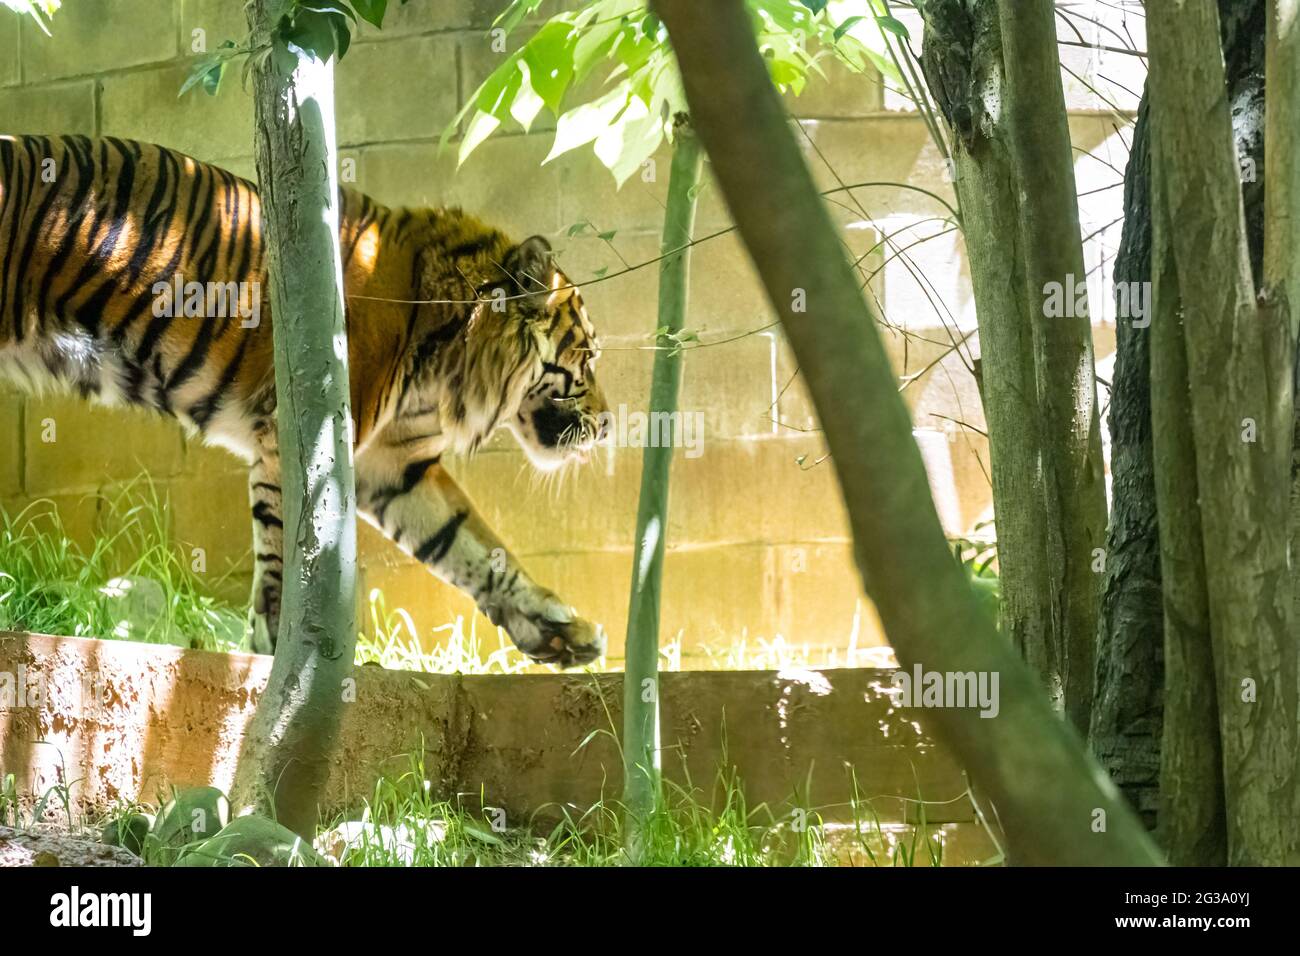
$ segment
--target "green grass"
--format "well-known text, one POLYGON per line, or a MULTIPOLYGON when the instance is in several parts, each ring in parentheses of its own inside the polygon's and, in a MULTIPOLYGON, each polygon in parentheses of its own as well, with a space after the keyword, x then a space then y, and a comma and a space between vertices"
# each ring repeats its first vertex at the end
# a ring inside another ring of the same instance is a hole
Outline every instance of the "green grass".
MULTIPOLYGON (((194 572, 187 554, 174 544, 167 500, 145 476, 111 495, 95 498, 101 528, 107 529, 87 551, 72 540, 53 502, 41 500, 12 515, 0 508, 0 628, 61 635, 165 643, 216 651, 235 651, 245 646, 246 610, 211 595, 221 579, 194 572)), ((376 588, 360 611, 370 623, 358 640, 356 663, 431 673, 507 674, 551 671, 526 659, 498 627, 482 633, 475 618, 458 618, 422 634, 404 608, 388 609, 382 592, 376 588)), ((659 666, 666 672, 688 669, 755 670, 889 665, 893 659, 887 648, 856 646, 860 620, 850 626, 848 648, 823 654, 779 636, 769 639, 742 634, 729 643, 686 649, 680 633, 664 641, 659 666)), ((592 670, 621 670, 621 662, 600 660, 592 670)))
POLYGON ((83 550, 69 536, 53 503, 41 499, 14 515, 0 510, 0 628, 70 636, 125 639, 154 643, 169 643, 212 650, 235 650, 244 633, 243 614, 206 593, 210 585, 192 571, 178 548, 172 547, 167 505, 150 482, 138 480, 111 497, 99 498, 100 526, 114 530, 96 538, 90 551, 83 550))
MULTIPOLYGON (((397 777, 380 780, 351 829, 348 847, 340 856, 345 866, 614 866, 631 863, 624 847, 625 814, 617 801, 603 800, 579 813, 565 806, 542 807, 531 820, 511 825, 500 810, 474 811, 434 797, 420 758, 412 756, 409 769, 397 777)), ((820 825, 797 827, 794 814, 779 818, 764 805, 749 808, 736 773, 718 773, 711 793, 675 784, 666 784, 663 805, 645 824, 641 866, 737 866, 830 865, 834 861, 823 843, 820 825)), ((323 833, 346 823, 341 818, 322 828, 323 833)))

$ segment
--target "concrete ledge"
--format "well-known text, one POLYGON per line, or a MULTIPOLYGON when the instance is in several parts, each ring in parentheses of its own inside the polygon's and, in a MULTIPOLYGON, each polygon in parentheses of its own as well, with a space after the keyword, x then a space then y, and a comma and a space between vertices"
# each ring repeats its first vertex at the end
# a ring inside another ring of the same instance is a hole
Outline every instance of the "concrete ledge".
MULTIPOLYGON (((73 798, 84 807, 103 807, 125 798, 152 801, 168 784, 231 786, 242 738, 270 670, 271 658, 128 643, 0 632, 0 772, 16 774, 20 790, 38 795, 59 784, 70 784, 73 798)), ((963 773, 923 728, 923 714, 894 709, 886 693, 892 670, 845 669, 819 672, 679 672, 662 676, 664 767, 671 780, 694 783, 707 799, 720 765, 735 766, 752 807, 765 802, 779 818, 793 804, 816 808, 827 821, 851 821, 851 770, 856 774, 859 799, 872 797, 875 815, 885 824, 916 822, 915 798, 926 799, 925 820, 975 830, 963 773)), ((512 821, 556 816, 559 804, 583 811, 603 796, 619 796, 621 764, 612 736, 591 732, 621 725, 622 674, 459 676, 390 671, 370 666, 356 668, 356 701, 349 704, 327 800, 332 810, 356 808, 384 772, 399 774, 409 767, 409 754, 423 750, 425 771, 438 794, 503 808, 512 821)), ((991 855, 988 844, 965 833, 958 843, 979 859, 991 855)))

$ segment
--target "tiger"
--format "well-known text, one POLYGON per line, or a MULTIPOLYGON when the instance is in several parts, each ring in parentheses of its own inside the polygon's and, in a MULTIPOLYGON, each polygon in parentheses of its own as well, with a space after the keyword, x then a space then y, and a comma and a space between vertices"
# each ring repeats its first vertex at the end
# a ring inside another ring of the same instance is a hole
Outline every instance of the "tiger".
MULTIPOLYGON (((0 376, 26 393, 70 392, 94 403, 143 407, 174 418, 203 441, 226 448, 248 464, 254 562, 249 644, 255 653, 275 652, 285 559, 267 258, 258 188, 246 179, 163 146, 112 137, 0 135, 0 376)), ((608 407, 594 370, 601 348, 580 291, 557 266, 551 244, 540 234, 516 242, 459 208, 387 208, 354 189, 339 188, 339 242, 345 299, 357 513, 440 578, 460 589, 533 661, 568 667, 590 663, 604 652, 605 632, 531 577, 484 520, 444 466, 444 455, 473 454, 500 428, 511 432, 534 466, 544 471, 587 460, 608 430, 608 407)))

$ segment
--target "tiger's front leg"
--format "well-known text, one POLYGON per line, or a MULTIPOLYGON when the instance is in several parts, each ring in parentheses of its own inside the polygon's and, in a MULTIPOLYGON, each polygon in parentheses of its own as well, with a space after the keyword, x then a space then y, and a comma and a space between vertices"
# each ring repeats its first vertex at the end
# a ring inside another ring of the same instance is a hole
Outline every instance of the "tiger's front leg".
POLYGON ((530 577, 473 508, 472 503, 439 462, 438 456, 414 454, 402 446, 369 447, 357 462, 358 506, 363 515, 408 553, 432 569, 439 577, 470 595, 493 623, 504 627, 520 650, 534 660, 566 667, 588 663, 603 654, 605 641, 602 629, 577 616, 574 609, 530 577))

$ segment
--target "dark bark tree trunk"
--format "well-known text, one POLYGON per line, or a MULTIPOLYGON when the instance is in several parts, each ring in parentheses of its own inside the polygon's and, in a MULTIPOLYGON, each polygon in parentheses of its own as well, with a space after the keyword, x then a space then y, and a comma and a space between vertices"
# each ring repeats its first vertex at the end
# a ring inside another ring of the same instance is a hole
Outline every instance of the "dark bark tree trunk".
MULTIPOLYGON (((1089 735, 1093 751, 1149 827, 1155 828, 1159 801, 1164 675, 1164 643, 1159 536, 1151 433, 1150 330, 1142 316, 1117 314, 1117 351, 1110 404, 1112 503, 1098 640, 1096 694, 1089 735)), ((1234 132, 1244 167, 1243 194, 1252 267, 1258 280, 1263 244, 1263 140, 1264 0, 1218 0, 1234 132)), ((1133 134, 1132 150, 1125 175, 1124 226, 1114 274, 1117 293, 1150 288, 1152 227, 1148 109, 1144 98, 1133 134)))

